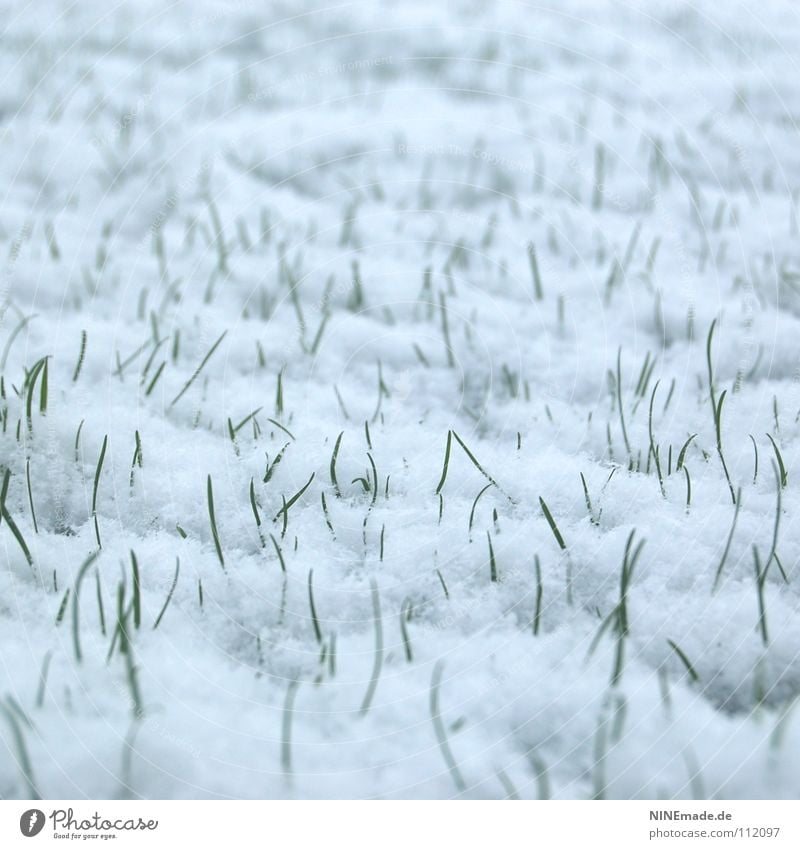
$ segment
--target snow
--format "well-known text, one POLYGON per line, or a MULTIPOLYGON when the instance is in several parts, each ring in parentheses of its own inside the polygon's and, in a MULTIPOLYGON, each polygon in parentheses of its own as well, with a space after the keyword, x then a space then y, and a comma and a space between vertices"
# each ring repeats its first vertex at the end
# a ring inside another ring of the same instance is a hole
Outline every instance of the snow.
POLYGON ((31 552, 31 566, 4 516, 0 576, 0 797, 66 798, 499 798, 795 798, 800 725, 791 710, 800 688, 797 552, 800 277, 796 61, 800 23, 792 5, 739 2, 392 3, 232 2, 39 3, 5 3, 0 72, 3 408, 0 459, 10 475, 5 507, 31 552), (705 347, 712 321, 713 397, 722 404, 720 441, 740 511, 718 586, 713 585, 735 516, 718 452, 705 347), (623 665, 615 681, 621 570, 630 533, 642 547, 627 591, 623 665), (116 630, 118 589, 123 583, 137 697, 116 630), (25 375, 48 356, 46 410, 25 375), (761 629, 753 547, 763 568, 767 639, 761 629), (134 626, 132 551, 139 568, 141 626, 134 626), (528 247, 533 242, 544 298, 536 300, 528 247), (102 547, 83 577, 76 616, 75 584, 99 537, 102 547), (537 554, 542 572, 539 629, 534 633, 537 554), (650 402, 664 494, 650 453, 650 402), (210 476, 221 557, 217 554, 207 502, 210 476), (565 542, 562 551, 539 503, 542 498, 565 542), (314 476, 283 524, 281 509, 314 476), (446 478, 437 494, 450 432, 451 448, 446 478), (624 432, 616 399, 619 355, 624 432), (770 435, 786 467, 783 488, 770 435))

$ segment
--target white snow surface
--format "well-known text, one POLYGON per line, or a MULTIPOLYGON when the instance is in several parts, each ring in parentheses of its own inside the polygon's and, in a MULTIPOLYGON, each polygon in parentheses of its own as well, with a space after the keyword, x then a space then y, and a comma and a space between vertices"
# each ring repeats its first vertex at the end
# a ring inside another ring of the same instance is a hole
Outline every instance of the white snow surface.
POLYGON ((798 460, 800 277, 797 8, 789 2, 353 2, 337 4, 140 0, 122 3, 3 2, 0 77, 2 296, 2 470, 10 472, 0 535, 0 797, 66 798, 633 798, 797 797, 800 720, 791 711, 800 687, 798 460), (705 345, 714 320, 710 362, 730 488, 718 453, 705 345), (642 541, 621 608, 621 575, 628 540, 631 554, 642 541), (732 489, 740 507, 716 591, 712 591, 734 518, 732 489), (537 298, 528 245, 534 244, 543 297, 537 298), (210 476, 220 557, 208 513, 210 476))

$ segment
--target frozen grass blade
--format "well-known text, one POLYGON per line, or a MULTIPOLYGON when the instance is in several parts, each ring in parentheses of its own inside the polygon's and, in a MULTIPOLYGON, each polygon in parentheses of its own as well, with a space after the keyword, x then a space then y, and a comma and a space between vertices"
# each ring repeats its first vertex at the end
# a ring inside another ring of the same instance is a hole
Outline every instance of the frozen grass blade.
POLYGON ((321 492, 321 502, 324 518, 327 526, 330 531, 334 541, 336 540, 336 535, 330 519, 330 517, 324 492, 321 492))
POLYGON ((80 643, 79 624, 80 610, 79 612, 80 594, 81 586, 86 573, 91 565, 99 555, 99 550, 88 556, 79 569, 74 586, 72 597, 72 632, 73 644, 76 661, 79 665, 82 661, 82 653, 80 643))
POLYGON ((129 483, 130 488, 132 488, 134 484, 134 475, 136 467, 142 468, 143 459, 141 439, 138 430, 135 430, 135 448, 131 464, 131 469, 129 483))
POLYGON ((316 472, 312 472, 311 476, 304 486, 287 501, 283 505, 274 518, 273 521, 277 521, 282 515, 286 521, 288 518, 288 511, 302 496, 314 480, 316 472))
POLYGON ((26 475, 28 496, 32 519, 35 533, 38 533, 38 528, 34 503, 32 493, 30 470, 30 458, 26 462, 26 475))
POLYGON ((375 646, 373 667, 369 683, 360 708, 360 713, 363 717, 368 712, 375 694, 383 663, 383 634, 379 592, 377 584, 373 577, 370 582, 375 633, 375 646))
POLYGON ((216 523, 212 481, 210 474, 207 477, 207 497, 209 517, 213 539, 217 556, 223 571, 226 571, 224 559, 219 537, 216 523))
POLYGON ((721 428, 722 407, 728 390, 723 390, 717 403, 715 414, 716 445, 718 454, 725 476, 729 489, 732 501, 735 505, 736 498, 724 456, 722 447, 721 428))
POLYGON ((442 473, 436 489, 436 494, 439 495, 446 481, 450 458, 452 439, 452 431, 448 430, 445 452, 442 473))
POLYGON ((410 599, 406 598, 402 603, 399 618, 401 634, 403 642, 405 656, 408 663, 413 663, 413 652, 407 627, 412 618, 413 612, 413 604, 410 599))
POLYGON ((164 604, 153 625, 153 630, 157 629, 172 599, 178 581, 180 570, 180 561, 178 557, 176 557, 176 566, 173 580, 164 604))
POLYGON ((81 372, 84 360, 87 342, 87 330, 81 330, 81 341, 79 355, 73 374, 72 379, 73 383, 77 382, 81 372))
POLYGON ((431 680, 429 706, 434 730, 442 756, 458 792, 462 793, 466 791, 467 787, 453 755, 447 736, 445 725, 442 718, 439 703, 439 694, 443 669, 443 661, 439 660, 435 664, 431 680))
POLYGON ((490 579, 492 583, 496 583, 498 580, 498 576, 496 563, 490 531, 487 531, 487 537, 489 554, 490 574, 490 579))
POLYGON ((29 566, 33 567, 33 559, 29 549, 19 529, 14 520, 11 516, 6 506, 6 498, 11 474, 10 470, 6 468, 3 481, 2 490, 0 493, 0 518, 5 521, 23 553, 29 566))
POLYGON ((662 497, 666 498, 666 495, 660 461, 658 447, 655 442, 653 430, 653 406, 660 381, 656 381, 650 398, 648 424, 649 442, 649 451, 654 460, 662 497))
POLYGON ((668 639, 667 642, 676 654, 686 669, 692 683, 697 683, 700 681, 700 677, 686 655, 674 641, 668 639))
POLYGON ((291 679, 288 684, 282 714, 281 739, 281 767, 285 776, 291 777, 293 771, 292 764, 291 733, 295 699, 300 683, 297 679, 291 679))
POLYGON ((45 653, 40 672, 40 677, 35 704, 39 710, 43 705, 45 696, 47 689, 47 684, 49 669, 53 654, 53 650, 51 649, 45 653))
POLYGON ((778 468, 780 472, 780 484, 781 488, 786 488, 788 481, 788 477, 780 451, 774 439, 770 434, 766 434, 772 445, 776 458, 778 464, 778 468))
POLYGON ((49 356, 45 356, 35 363, 27 377, 26 384, 26 419, 29 434, 33 434, 33 403, 35 387, 38 379, 40 388, 39 397, 39 406, 40 414, 44 415, 46 412, 48 397, 48 364, 49 356))
POLYGON ((684 465, 686 453, 691 442, 696 438, 697 434, 692 434, 685 442, 681 448, 679 452, 676 467, 676 472, 681 470, 684 465))
POLYGON ((488 489, 492 487, 492 484, 487 484, 479 491, 474 500, 471 509, 470 513, 468 526, 468 530, 470 534, 473 526, 475 513, 477 506, 478 502, 481 497, 488 489))
POLYGON ((741 504, 741 489, 739 487, 735 503, 733 519, 726 543, 720 562, 716 571, 711 594, 715 593, 719 585, 724 567, 728 557, 735 530, 741 504))
POLYGON ((528 254, 534 286, 534 292, 535 300, 539 301, 543 300, 543 291, 542 282, 537 259, 535 247, 533 242, 528 242, 528 254))
POLYGON ((764 587, 766 582, 767 572, 767 567, 762 570, 757 548, 754 544, 752 547, 755 574, 759 616, 758 621, 758 628, 760 632, 765 649, 768 645, 769 641, 766 612, 764 594, 764 587))
POLYGON ((494 479, 483 467, 478 461, 474 455, 455 431, 451 431, 453 436, 462 448, 468 457, 482 475, 506 497, 512 505, 515 503, 511 497, 504 491, 494 479))
POLYGON ((131 559, 133 596, 132 601, 132 607, 134 628, 138 630, 141 624, 141 591, 140 576, 137 558, 133 550, 130 550, 131 559))
POLYGON ((181 390, 170 403, 170 408, 176 404, 190 388, 227 334, 227 330, 225 330, 212 346, 203 359, 200 364, 181 390))
POLYGON ((322 633, 315 606, 313 590, 313 569, 310 569, 308 576, 308 597, 311 616, 315 637, 319 645, 322 645, 323 640, 322 633))
POLYGON ((444 292, 439 292, 439 299, 440 311, 442 326, 442 330, 447 360, 447 364, 448 368, 455 368, 455 361, 452 350, 452 344, 450 338, 445 295, 444 292))
POLYGON ((539 500, 541 509, 546 519, 556 541, 562 551, 566 551, 566 544, 552 515, 544 499, 540 495, 539 500))
POLYGON ((616 377, 616 385, 617 403, 623 437, 627 453, 630 456, 631 451, 625 422, 622 395, 621 360, 621 346, 618 350, 616 377))
POLYGON ((342 431, 337 438, 332 454, 330 464, 330 478, 337 498, 341 498, 341 491, 340 491, 336 475, 336 463, 340 446, 345 431, 342 431))
POLYGON ((727 390, 723 391, 717 401, 715 391, 712 358, 712 348, 713 336, 717 321, 715 318, 709 328, 706 345, 706 353, 709 389, 709 395, 715 427, 716 443, 717 452, 727 481, 732 501, 735 505, 736 498, 722 449, 721 426, 722 409, 727 390))
POLYGON ((41 799, 34 776, 30 758, 25 741, 23 729, 14 711, 0 702, 0 708, 10 728, 12 738, 16 752, 16 763, 22 775, 27 792, 26 797, 34 800, 41 799))
POLYGON ((98 547, 102 549, 97 512, 97 498, 98 488, 107 446, 108 436, 105 434, 96 468, 94 480, 92 502, 92 515, 98 547))
POLYGON ((270 533, 270 538, 273 544, 281 569, 284 574, 287 572, 286 567, 282 551, 277 541, 274 536, 270 533))
POLYGON ((541 621, 541 611, 543 591, 542 577, 539 556, 535 554, 534 558, 536 581, 536 585, 535 608, 532 627, 534 637, 539 633, 541 621))

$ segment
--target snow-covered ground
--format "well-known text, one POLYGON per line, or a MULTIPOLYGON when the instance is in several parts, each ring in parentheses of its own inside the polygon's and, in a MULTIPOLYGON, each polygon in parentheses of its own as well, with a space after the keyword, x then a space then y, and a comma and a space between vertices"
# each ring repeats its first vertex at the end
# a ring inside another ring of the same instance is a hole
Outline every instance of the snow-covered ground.
POLYGON ((0 796, 85 797, 797 797, 800 720, 791 710, 800 688, 798 454, 800 300, 798 14, 791 2, 429 2, 277 3, 144 0, 124 3, 4 2, 0 62, 2 300, 0 457, 7 487, 0 529, 0 796))

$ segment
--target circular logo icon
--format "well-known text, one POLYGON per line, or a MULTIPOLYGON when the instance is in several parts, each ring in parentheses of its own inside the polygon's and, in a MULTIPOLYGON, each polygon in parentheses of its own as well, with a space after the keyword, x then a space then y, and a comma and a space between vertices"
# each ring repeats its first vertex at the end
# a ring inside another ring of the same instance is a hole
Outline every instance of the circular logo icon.
POLYGON ((20 831, 24 836, 31 837, 38 835, 42 830, 45 824, 45 815, 40 809, 29 809, 23 813, 20 819, 20 831))

